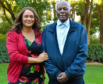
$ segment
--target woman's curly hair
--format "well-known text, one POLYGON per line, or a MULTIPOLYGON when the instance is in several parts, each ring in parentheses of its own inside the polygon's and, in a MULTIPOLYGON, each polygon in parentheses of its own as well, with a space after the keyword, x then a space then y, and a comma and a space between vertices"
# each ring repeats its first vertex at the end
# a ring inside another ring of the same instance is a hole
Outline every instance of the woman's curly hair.
POLYGON ((33 12, 34 13, 34 17, 35 21, 32 27, 34 29, 35 29, 39 34, 41 29, 40 22, 40 21, 36 11, 34 11, 36 10, 31 7, 25 7, 23 8, 22 9, 18 16, 14 22, 14 23, 11 30, 16 30, 17 33, 20 33, 22 29, 23 25, 22 23, 22 19, 23 13, 27 10, 29 10, 33 12))

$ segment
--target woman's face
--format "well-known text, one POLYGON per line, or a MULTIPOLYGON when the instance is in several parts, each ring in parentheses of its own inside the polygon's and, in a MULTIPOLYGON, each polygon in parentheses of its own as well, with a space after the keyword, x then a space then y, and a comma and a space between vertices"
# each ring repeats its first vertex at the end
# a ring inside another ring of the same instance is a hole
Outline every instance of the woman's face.
POLYGON ((27 10, 23 13, 22 18, 22 22, 24 27, 32 27, 35 21, 34 14, 31 10, 27 10))

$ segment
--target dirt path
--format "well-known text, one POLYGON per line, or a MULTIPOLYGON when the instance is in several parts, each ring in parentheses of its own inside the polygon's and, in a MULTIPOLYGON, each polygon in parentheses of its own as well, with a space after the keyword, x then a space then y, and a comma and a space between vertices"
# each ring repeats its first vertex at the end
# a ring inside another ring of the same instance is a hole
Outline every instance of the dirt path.
POLYGON ((103 63, 93 62, 89 63, 85 63, 88 65, 103 65, 103 63))

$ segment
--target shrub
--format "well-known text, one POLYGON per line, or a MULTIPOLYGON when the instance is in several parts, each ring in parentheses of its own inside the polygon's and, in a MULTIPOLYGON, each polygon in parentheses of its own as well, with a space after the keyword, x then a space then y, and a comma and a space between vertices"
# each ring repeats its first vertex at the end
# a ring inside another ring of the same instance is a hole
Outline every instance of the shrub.
POLYGON ((88 54, 87 61, 91 61, 94 62, 92 61, 102 62, 103 64, 103 45, 97 44, 90 44, 88 47, 88 54))
POLYGON ((11 26, 6 19, 5 20, 3 16, 2 18, 3 22, 0 23, 0 33, 4 35, 8 34, 7 33, 11 28, 11 26))
POLYGON ((6 40, 7 38, 5 37, 7 36, 0 33, 0 42, 2 40, 6 40))
POLYGON ((8 63, 9 62, 9 58, 6 46, 6 41, 0 41, 0 63, 8 63))

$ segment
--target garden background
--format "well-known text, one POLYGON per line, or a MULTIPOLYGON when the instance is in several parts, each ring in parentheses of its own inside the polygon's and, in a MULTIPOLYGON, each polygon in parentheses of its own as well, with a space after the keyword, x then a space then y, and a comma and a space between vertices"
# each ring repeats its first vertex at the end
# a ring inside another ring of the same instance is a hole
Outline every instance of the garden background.
MULTIPOLYGON (((0 0, 0 84, 7 84, 7 69, 9 61, 9 58, 6 47, 6 36, 8 32, 11 28, 14 21, 20 11, 23 7, 27 7, 29 6, 34 8, 37 12, 39 16, 41 23, 42 31, 46 25, 52 23, 56 21, 57 19, 55 11, 55 3, 62 0, 0 0)), ((96 62, 101 63, 103 64, 103 0, 66 0, 64 1, 69 1, 71 5, 72 9, 70 10, 72 11, 71 14, 70 19, 74 21, 76 21, 84 25, 87 31, 88 39, 88 57, 86 61, 86 63, 91 63, 96 62)), ((91 65, 87 65, 87 70, 84 76, 84 78, 86 82, 86 84, 103 84, 103 65, 91 65)), ((46 76, 47 79, 45 81, 47 82, 44 84, 47 84, 48 80, 47 73, 46 76)))

